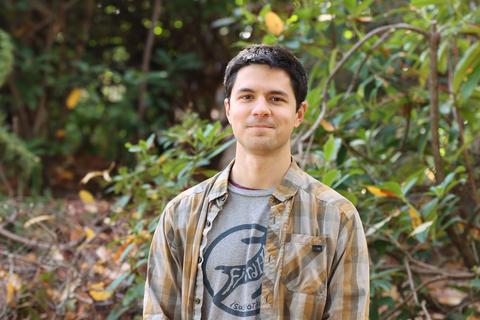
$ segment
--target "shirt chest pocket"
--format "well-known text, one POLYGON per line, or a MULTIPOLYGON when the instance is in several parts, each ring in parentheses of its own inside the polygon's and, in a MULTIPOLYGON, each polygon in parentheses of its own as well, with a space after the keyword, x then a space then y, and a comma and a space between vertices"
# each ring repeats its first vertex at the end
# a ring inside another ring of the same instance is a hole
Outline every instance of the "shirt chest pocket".
POLYGON ((292 234, 289 240, 284 243, 284 256, 281 275, 284 284, 288 290, 296 292, 313 295, 323 295, 326 289, 327 277, 327 242, 325 236, 315 236, 300 234, 292 234))

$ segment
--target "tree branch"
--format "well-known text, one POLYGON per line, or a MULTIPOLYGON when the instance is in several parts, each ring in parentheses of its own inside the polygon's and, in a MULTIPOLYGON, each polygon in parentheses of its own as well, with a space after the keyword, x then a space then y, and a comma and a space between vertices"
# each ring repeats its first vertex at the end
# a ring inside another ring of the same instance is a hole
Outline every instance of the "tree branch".
MULTIPOLYGON (((315 131, 318 127, 320 123, 323 118, 326 111, 328 99, 328 95, 327 91, 330 83, 336 75, 341 68, 348 60, 366 41, 375 36, 383 33, 388 31, 392 31, 391 34, 395 31, 402 29, 412 31, 422 35, 425 37, 429 36, 427 32, 408 24, 404 23, 397 23, 399 24, 388 25, 376 28, 371 31, 363 38, 356 43, 351 48, 336 65, 334 69, 330 74, 325 83, 323 87, 322 93, 322 97, 321 108, 320 113, 312 126, 305 134, 296 136, 293 143, 294 144, 300 141, 304 141, 310 137, 315 131)), ((382 41, 384 41, 389 37, 387 37, 382 41)))
POLYGON ((145 96, 147 89, 147 82, 145 78, 150 68, 150 63, 154 42, 155 39, 154 28, 160 16, 161 10, 161 0, 154 0, 154 5, 151 19, 152 23, 152 27, 148 30, 144 53, 143 56, 142 67, 143 79, 140 85, 139 90, 139 98, 138 107, 137 107, 140 118, 143 119, 144 114, 145 110, 145 96))

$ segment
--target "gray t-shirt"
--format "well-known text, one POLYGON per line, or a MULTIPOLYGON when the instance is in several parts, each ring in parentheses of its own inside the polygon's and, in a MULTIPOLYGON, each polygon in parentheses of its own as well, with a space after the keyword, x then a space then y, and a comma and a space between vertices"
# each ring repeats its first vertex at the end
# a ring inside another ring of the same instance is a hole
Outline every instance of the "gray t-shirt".
POLYGON ((261 290, 261 283, 263 272, 264 250, 266 239, 268 217, 270 209, 268 200, 274 189, 260 190, 252 190, 236 187, 230 183, 228 187, 229 193, 227 201, 222 210, 215 219, 207 239, 202 267, 203 276, 205 288, 202 309, 202 319, 241 319, 248 320, 259 319, 261 290))

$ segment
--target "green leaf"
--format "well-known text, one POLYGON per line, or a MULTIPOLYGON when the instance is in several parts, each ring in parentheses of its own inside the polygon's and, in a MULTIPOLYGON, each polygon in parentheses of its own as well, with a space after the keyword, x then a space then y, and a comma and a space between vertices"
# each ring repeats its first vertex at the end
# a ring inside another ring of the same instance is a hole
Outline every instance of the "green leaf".
POLYGON ((259 13, 259 16, 263 18, 264 18, 267 13, 271 11, 272 11, 271 6, 270 4, 267 4, 264 6, 263 7, 259 13))
POLYGON ((373 1, 374 0, 364 0, 358 5, 357 6, 354 11, 353 16, 357 16, 361 15, 361 13, 369 7, 373 1))
POLYGON ((340 171, 337 169, 330 169, 323 175, 322 180, 323 183, 329 186, 331 186, 334 181, 338 179, 340 175, 340 171))
POLYGON ((267 34, 262 38, 262 42, 263 44, 272 45, 277 43, 278 41, 277 37, 272 34, 267 34))
POLYGON ((463 85, 460 91, 461 99, 464 102, 468 100, 477 86, 479 81, 480 81, 480 67, 477 66, 472 74, 468 75, 467 78, 468 78, 467 82, 463 85))
POLYGON ((11 71, 13 67, 14 61, 13 48, 14 50, 13 44, 9 35, 5 32, 0 29, 0 87, 2 86, 7 77, 11 71))
POLYGON ((344 5, 347 10, 352 13, 355 11, 356 7, 356 0, 344 0, 344 5))
POLYGON ((438 50, 438 71, 442 73, 445 73, 447 70, 447 61, 448 49, 447 51, 448 46, 448 42, 446 41, 445 41, 441 43, 438 50))
POLYGON ((323 150, 325 161, 329 162, 330 160, 331 162, 333 155, 334 157, 335 145, 335 140, 333 136, 334 135, 329 135, 327 142, 324 145, 323 150))
POLYGON ((442 0, 412 0, 411 3, 411 5, 418 7, 430 5, 444 5, 449 2, 448 1, 442 0))
POLYGON ((461 84, 466 75, 467 70, 470 68, 476 69, 475 68, 480 62, 480 42, 477 43, 470 47, 465 53, 459 62, 455 69, 453 82, 452 83, 452 88, 454 92, 458 92, 461 84))
POLYGON ((400 198, 403 198, 404 196, 402 192, 401 186, 396 182, 392 181, 388 181, 388 182, 383 183, 380 188, 394 193, 394 194, 400 198))
MULTIPOLYGON (((121 263, 125 258, 125 257, 129 254, 132 249, 136 247, 136 244, 134 243, 130 243, 127 247, 122 253, 119 260, 121 263)), ((143 229, 143 225, 142 223, 142 227, 143 229)))
POLYGON ((439 199, 435 198, 433 199, 427 203, 421 208, 421 212, 422 216, 429 220, 434 218, 436 216, 438 205, 438 200, 439 199))
POLYGON ((329 62, 329 73, 331 73, 335 67, 336 66, 336 62, 338 51, 338 49, 336 48, 333 50, 332 51, 329 62))
POLYGON ((118 208, 122 208, 122 209, 129 203, 131 196, 132 195, 127 194, 120 197, 119 197, 114 206, 114 207, 118 208))
POLYGON ((127 278, 130 274, 129 272, 123 274, 122 275, 114 280, 105 290, 108 291, 112 292, 117 288, 119 284, 127 278))
POLYGON ((401 190, 402 194, 406 195, 410 190, 417 182, 422 174, 423 174, 423 170, 419 172, 417 172, 415 173, 410 176, 404 181, 403 182, 401 186, 401 190))

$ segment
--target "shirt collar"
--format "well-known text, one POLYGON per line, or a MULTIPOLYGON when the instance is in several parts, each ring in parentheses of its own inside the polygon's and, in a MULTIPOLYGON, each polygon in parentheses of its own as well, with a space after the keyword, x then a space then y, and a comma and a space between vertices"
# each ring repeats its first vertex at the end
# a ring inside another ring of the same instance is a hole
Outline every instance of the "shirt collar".
MULTIPOLYGON (((274 190, 273 195, 278 201, 283 202, 294 196, 302 183, 302 177, 305 173, 303 171, 298 165, 294 158, 292 156, 292 160, 288 170, 282 179, 280 183, 274 190)), ((224 170, 220 172, 208 196, 210 202, 221 197, 225 201, 228 189, 228 182, 231 170, 234 163, 234 158, 224 170)))

